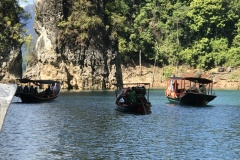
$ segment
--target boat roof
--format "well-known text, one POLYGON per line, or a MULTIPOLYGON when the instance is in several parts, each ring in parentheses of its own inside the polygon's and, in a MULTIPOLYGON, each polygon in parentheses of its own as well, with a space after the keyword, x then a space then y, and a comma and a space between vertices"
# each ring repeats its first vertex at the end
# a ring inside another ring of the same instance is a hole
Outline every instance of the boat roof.
POLYGON ((150 85, 150 83, 123 83, 123 85, 150 85))
POLYGON ((122 86, 120 85, 124 86, 129 85, 134 85, 138 86, 143 85, 150 85, 150 83, 146 83, 143 82, 139 83, 123 83, 119 84, 115 83, 112 85, 118 86, 122 86))
POLYGON ((115 86, 120 88, 135 87, 139 87, 144 86, 150 89, 150 83, 146 83, 143 82, 139 83, 119 83, 121 84, 116 83, 112 84, 115 85, 115 86))
POLYGON ((59 83, 59 81, 51 80, 31 80, 27 78, 22 78, 24 79, 16 79, 21 83, 29 83, 30 82, 36 84, 36 83, 41 84, 48 84, 59 83))
POLYGON ((176 80, 186 80, 197 83, 206 84, 212 83, 213 81, 209 79, 196 77, 169 77, 169 79, 176 80))

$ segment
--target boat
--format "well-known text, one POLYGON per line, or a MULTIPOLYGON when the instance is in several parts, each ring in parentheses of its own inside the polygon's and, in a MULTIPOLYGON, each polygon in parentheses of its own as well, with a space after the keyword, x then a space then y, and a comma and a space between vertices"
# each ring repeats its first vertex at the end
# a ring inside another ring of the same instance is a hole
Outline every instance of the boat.
POLYGON ((176 77, 172 76, 174 77, 170 77, 167 79, 165 95, 166 97, 169 101, 174 103, 187 105, 200 106, 207 105, 210 101, 214 100, 217 96, 212 92, 213 88, 213 81, 209 79, 198 77, 176 77))
POLYGON ((0 83, 0 131, 1 131, 4 121, 7 111, 10 105, 15 93, 17 89, 17 85, 15 84, 8 84, 0 83))
POLYGON ((61 88, 60 83, 59 81, 49 80, 32 80, 25 78, 23 79, 17 79, 19 83, 16 91, 15 96, 20 98, 23 103, 35 103, 51 101, 55 99, 59 96, 61 88))
POLYGON ((116 91, 116 101, 115 99, 116 110, 127 113, 142 114, 147 114, 151 113, 150 107, 151 109, 151 104, 149 101, 149 95, 150 83, 126 83, 120 86, 116 91), (117 93, 120 89, 121 91, 119 94, 117 93))

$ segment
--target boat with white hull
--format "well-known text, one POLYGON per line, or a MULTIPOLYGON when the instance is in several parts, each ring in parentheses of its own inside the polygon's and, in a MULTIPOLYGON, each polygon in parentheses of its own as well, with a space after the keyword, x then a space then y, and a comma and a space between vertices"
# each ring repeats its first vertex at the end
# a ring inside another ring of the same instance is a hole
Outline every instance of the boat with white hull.
POLYGON ((4 121, 7 111, 9 107, 14 96, 17 89, 17 85, 15 84, 6 84, 0 83, 0 131, 1 131, 4 121))

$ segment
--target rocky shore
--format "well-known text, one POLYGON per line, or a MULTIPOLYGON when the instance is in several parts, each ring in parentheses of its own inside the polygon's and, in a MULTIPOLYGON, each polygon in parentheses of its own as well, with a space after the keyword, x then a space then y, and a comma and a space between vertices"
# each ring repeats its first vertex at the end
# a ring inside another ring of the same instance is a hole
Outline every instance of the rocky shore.
MULTIPOLYGON (((240 67, 238 68, 230 68, 232 69, 228 71, 226 67, 223 71, 218 68, 214 68, 210 70, 206 71, 198 69, 194 69, 187 67, 184 66, 178 67, 167 66, 163 67, 155 67, 151 65, 145 65, 141 67, 139 66, 127 66, 121 65, 122 71, 122 79, 123 83, 136 83, 136 82, 140 83, 144 82, 145 83, 151 83, 151 88, 154 89, 164 89, 166 84, 166 78, 174 74, 176 75, 174 76, 199 76, 210 79, 214 81, 214 84, 213 89, 215 90, 222 89, 235 90, 239 90, 240 88, 240 67)), ((1 82, 4 83, 9 83, 9 80, 7 81, 2 80, 1 82)), ((68 87, 62 84, 62 88, 65 89, 68 87)), ((12 83, 16 82, 12 79, 11 83, 12 83)), ((73 88, 77 90, 82 90, 81 88, 79 89, 73 88)), ((70 70, 68 71, 72 72, 74 71, 70 70)))
POLYGON ((150 65, 148 66, 136 66, 126 67, 122 66, 123 82, 124 83, 142 82, 146 82, 151 83, 151 88, 156 89, 164 89, 165 87, 166 82, 166 78, 172 75, 173 74, 175 74, 175 76, 199 76, 210 79, 214 81, 214 89, 220 89, 239 90, 240 88, 240 68, 231 68, 230 70, 226 68, 223 69, 225 70, 220 70, 219 68, 215 68, 208 71, 207 71, 196 69, 189 68, 184 66, 178 67, 173 67, 169 66, 161 68, 159 67, 155 67, 150 65))

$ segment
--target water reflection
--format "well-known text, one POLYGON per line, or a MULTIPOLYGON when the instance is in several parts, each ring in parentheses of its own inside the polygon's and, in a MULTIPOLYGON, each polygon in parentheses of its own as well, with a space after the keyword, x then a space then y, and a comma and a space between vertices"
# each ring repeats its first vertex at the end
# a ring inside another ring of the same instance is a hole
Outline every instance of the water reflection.
MULTIPOLYGON (((152 113, 149 115, 142 115, 126 114, 116 111, 114 107, 114 92, 89 92, 77 93, 79 92, 62 93, 58 99, 51 103, 35 104, 29 104, 13 103, 9 109, 9 113, 6 118, 6 122, 0 135, 0 156, 4 159, 111 159, 214 159, 237 159, 240 155, 240 148, 239 144, 240 136, 240 111, 239 100, 233 98, 231 105, 227 105, 221 102, 219 98, 211 102, 211 107, 195 107, 173 106, 169 105, 164 96, 160 96, 165 92, 157 90, 151 91, 150 100, 152 103, 152 113)), ((218 95, 225 95, 224 91, 219 91, 218 95)))

